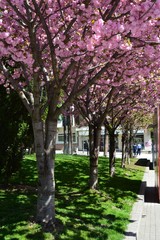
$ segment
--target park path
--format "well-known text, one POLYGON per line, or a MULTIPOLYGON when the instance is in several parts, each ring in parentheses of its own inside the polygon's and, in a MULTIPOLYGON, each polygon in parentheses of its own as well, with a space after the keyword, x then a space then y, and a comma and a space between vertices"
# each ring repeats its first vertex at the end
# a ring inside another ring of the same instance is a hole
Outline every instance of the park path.
MULTIPOLYGON (((151 168, 147 167, 146 166, 146 171, 145 171, 143 179, 137 201, 134 205, 132 211, 129 225, 125 234, 125 239, 123 240, 160 240, 160 205, 158 202, 158 196, 157 189, 155 186, 155 176, 156 178, 155 170, 151 168)), ((139 159, 152 161, 151 155, 143 154, 139 157, 139 159)))
POLYGON ((160 240, 160 205, 158 202, 158 195, 157 190, 155 187, 155 170, 148 170, 148 171, 145 176, 146 178, 146 184, 145 197, 143 207, 142 214, 139 227, 138 236, 137 240, 160 240))

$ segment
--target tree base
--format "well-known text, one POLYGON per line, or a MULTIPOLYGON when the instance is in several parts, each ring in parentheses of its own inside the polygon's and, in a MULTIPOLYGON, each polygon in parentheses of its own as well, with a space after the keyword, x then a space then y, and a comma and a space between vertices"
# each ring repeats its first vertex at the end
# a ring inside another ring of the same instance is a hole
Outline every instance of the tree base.
POLYGON ((36 221, 37 223, 41 225, 43 232, 48 232, 53 234, 53 233, 55 234, 57 232, 61 232, 63 228, 64 227, 62 222, 58 219, 54 220, 56 221, 51 221, 47 223, 41 223, 40 221, 36 221))
POLYGON ((44 232, 48 232, 52 233, 56 230, 55 223, 51 221, 49 223, 45 223, 41 224, 42 226, 43 233, 44 232))
POLYGON ((46 223, 39 220, 36 220, 36 223, 40 224, 42 228, 43 232, 48 232, 53 233, 55 231, 56 227, 55 221, 51 220, 50 221, 46 223))

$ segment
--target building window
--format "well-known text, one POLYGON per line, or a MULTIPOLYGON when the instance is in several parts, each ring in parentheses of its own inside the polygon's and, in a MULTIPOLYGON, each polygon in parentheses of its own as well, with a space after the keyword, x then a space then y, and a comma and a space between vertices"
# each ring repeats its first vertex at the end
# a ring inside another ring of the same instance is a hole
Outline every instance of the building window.
POLYGON ((58 142, 64 142, 64 135, 62 134, 58 134, 58 142))
POLYGON ((76 134, 74 132, 72 135, 73 142, 76 143, 77 142, 76 139, 76 134))
MULTIPOLYGON (((64 134, 58 134, 58 142, 63 143, 64 143, 64 134)), ((74 143, 78 142, 76 140, 76 133, 73 133, 72 135, 72 139, 73 143, 74 143)), ((66 137, 67 143, 68 141, 68 133, 66 137)))

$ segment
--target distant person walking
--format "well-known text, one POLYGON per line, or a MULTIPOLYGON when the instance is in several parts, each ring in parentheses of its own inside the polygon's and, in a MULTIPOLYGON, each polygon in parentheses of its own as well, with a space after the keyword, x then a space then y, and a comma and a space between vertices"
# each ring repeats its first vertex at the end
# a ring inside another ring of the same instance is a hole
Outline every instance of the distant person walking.
POLYGON ((87 150, 87 156, 89 152, 89 145, 87 141, 84 141, 84 150, 87 150))
POLYGON ((139 143, 137 146, 137 155, 140 155, 141 153, 142 145, 139 143))
POLYGON ((135 157, 137 154, 137 145, 135 143, 133 146, 133 153, 135 157))

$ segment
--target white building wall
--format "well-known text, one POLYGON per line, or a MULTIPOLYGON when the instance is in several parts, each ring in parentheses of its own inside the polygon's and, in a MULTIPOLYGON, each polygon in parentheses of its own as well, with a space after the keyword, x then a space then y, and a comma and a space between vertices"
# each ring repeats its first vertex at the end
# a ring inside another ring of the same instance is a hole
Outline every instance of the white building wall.
POLYGON ((144 150, 149 151, 151 151, 152 144, 151 137, 151 133, 149 129, 144 129, 144 150))
POLYGON ((84 145, 83 145, 85 140, 86 141, 88 142, 89 136, 89 132, 88 127, 80 127, 82 128, 77 128, 76 130, 78 133, 78 150, 82 151, 83 149, 84 151, 84 145))
MULTIPOLYGON (((75 123, 74 117, 72 120, 73 126, 72 132, 76 134, 75 135, 76 141, 73 143, 77 146, 74 146, 79 149, 77 150, 83 151, 84 149, 84 141, 87 141, 88 143, 89 137, 89 131, 88 127, 83 126, 85 127, 76 128, 75 123)), ((138 130, 138 134, 144 135, 143 136, 144 144, 144 150, 147 151, 151 151, 151 134, 149 129, 144 129, 139 131, 138 130)), ((118 143, 117 150, 121 151, 122 149, 122 133, 121 129, 117 129, 116 132, 117 136, 118 134, 117 143, 118 143)), ((58 135, 63 135, 63 124, 62 120, 60 121, 58 121, 58 125, 57 140, 57 144, 63 144, 63 141, 60 142, 58 139, 58 135)), ((104 135, 104 127, 102 127, 102 129, 101 134, 104 135)))

